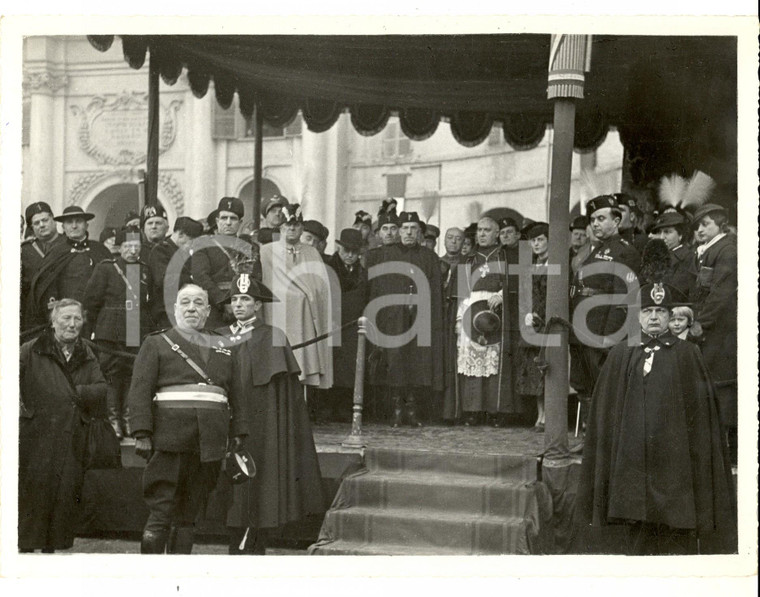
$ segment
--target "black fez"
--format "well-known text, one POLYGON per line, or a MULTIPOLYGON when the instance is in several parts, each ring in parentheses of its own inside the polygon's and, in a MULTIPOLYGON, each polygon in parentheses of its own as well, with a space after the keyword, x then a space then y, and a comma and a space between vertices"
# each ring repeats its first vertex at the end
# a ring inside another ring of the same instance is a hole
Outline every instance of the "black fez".
POLYGON ((598 210, 606 208, 610 208, 619 212, 619 206, 617 201, 613 195, 600 195, 588 201, 586 205, 586 211, 589 217, 598 210))
POLYGON ((131 211, 126 214, 124 221, 124 226, 129 225, 129 222, 136 220, 140 221, 140 214, 135 211, 131 211))
POLYGON ((187 216, 181 216, 176 219, 174 226, 174 231, 183 233, 190 238, 198 238, 203 232, 203 225, 199 222, 187 216))
POLYGON ((518 231, 518 226, 516 222, 513 218, 509 217, 505 217, 498 220, 499 231, 509 227, 514 227, 518 231))
POLYGON ((145 205, 142 210, 140 218, 141 225, 144 226, 148 219, 155 217, 159 217, 168 220, 166 212, 163 207, 159 204, 155 205, 145 205))
POLYGON ((218 210, 214 209, 216 210, 211 211, 206 218, 206 221, 210 231, 216 228, 216 223, 218 215, 218 210))
POLYGON ((239 273, 232 280, 228 297, 225 299, 228 303, 234 295, 245 294, 257 300, 264 302, 280 302, 265 285, 251 274, 247 273, 239 273))
POLYGON ((115 238, 115 245, 120 245, 125 242, 135 240, 140 241, 141 239, 140 229, 135 226, 125 226, 116 231, 115 238))
POLYGON ((328 229, 317 220, 308 220, 303 223, 303 230, 312 234, 317 237, 322 241, 326 241, 329 234, 328 229))
POLYGON ((77 206, 70 206, 66 207, 61 215, 54 217, 54 221, 63 222, 71 218, 78 217, 83 218, 86 222, 92 219, 96 216, 91 213, 85 212, 81 207, 77 206))
POLYGON ((284 218, 284 224, 303 224, 303 216, 301 208, 299 204, 295 203, 283 206, 282 211, 284 218))
POLYGON ((640 214, 642 213, 635 198, 630 195, 626 193, 616 193, 612 195, 615 198, 619 205, 624 205, 628 206, 631 211, 640 214))
POLYGON ((572 221, 570 225, 570 230, 582 229, 585 230, 589 224, 589 220, 587 216, 580 215, 580 216, 575 217, 572 221))
POLYGON ((399 221, 399 225, 403 225, 405 223, 416 223, 420 225, 422 224, 417 213, 418 212, 407 212, 405 211, 400 214, 398 219, 399 221))
POLYGON ((236 197, 223 197, 220 201, 216 212, 227 211, 233 213, 241 219, 244 215, 244 206, 242 201, 236 197))
POLYGON ((357 251, 362 248, 363 241, 362 236, 360 231, 352 228, 346 228, 341 231, 340 236, 335 242, 348 250, 357 251))
POLYGON ((523 233, 524 233, 527 239, 532 239, 542 235, 548 236, 549 227, 548 223, 544 222, 533 222, 523 229, 523 233))
POLYGON ((656 306, 670 309, 675 306, 686 306, 689 304, 683 294, 675 288, 666 283, 661 282, 659 283, 652 283, 643 285, 640 289, 641 294, 640 309, 656 306))
POLYGON ((383 213, 378 216, 378 228, 380 228, 384 225, 388 224, 392 224, 398 226, 399 224, 398 216, 396 215, 395 210, 390 213, 383 213))
POLYGON ((41 213, 49 213, 52 217, 53 213, 52 210, 48 204, 44 202, 36 202, 31 204, 26 208, 25 213, 25 219, 27 226, 31 226, 31 221, 34 215, 41 213))

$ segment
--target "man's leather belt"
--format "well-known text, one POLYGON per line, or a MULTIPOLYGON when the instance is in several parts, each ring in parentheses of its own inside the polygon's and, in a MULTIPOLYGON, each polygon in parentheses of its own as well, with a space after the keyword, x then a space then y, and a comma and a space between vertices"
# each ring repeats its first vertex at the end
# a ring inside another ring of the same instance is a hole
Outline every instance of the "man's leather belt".
POLYGON ((164 408, 207 408, 211 409, 226 408, 228 402, 225 389, 213 385, 199 384, 187 384, 162 387, 156 394, 154 400, 157 406, 164 408))
POLYGON ((606 291, 604 290, 587 287, 583 287, 576 290, 578 295, 587 297, 606 293, 606 291))

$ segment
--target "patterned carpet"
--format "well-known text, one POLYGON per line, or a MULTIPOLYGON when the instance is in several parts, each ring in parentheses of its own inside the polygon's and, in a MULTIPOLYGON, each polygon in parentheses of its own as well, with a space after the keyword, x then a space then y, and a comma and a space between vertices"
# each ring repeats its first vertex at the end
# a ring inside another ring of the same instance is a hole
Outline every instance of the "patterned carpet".
MULTIPOLYGON (((398 449, 484 454, 517 454, 531 456, 537 456, 544 451, 544 434, 524 427, 495 428, 483 426, 470 427, 458 426, 427 426, 420 428, 405 427, 394 429, 385 424, 372 423, 364 426, 362 436, 366 447, 398 449)), ((344 451, 341 444, 351 432, 351 426, 347 423, 323 423, 312 425, 318 452, 337 452, 344 451)), ((569 431, 568 435, 571 448, 581 442, 581 438, 573 438, 573 433, 569 431)))

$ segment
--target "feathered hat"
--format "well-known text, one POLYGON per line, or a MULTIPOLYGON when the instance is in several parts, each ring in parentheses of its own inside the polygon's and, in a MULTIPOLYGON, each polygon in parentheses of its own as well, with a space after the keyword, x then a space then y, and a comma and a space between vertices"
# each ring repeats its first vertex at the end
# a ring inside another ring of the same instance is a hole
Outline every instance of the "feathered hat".
POLYGON ((685 216, 685 209, 695 210, 708 201, 717 184, 709 175, 697 170, 688 180, 676 174, 665 176, 659 181, 660 214, 675 210, 685 216))

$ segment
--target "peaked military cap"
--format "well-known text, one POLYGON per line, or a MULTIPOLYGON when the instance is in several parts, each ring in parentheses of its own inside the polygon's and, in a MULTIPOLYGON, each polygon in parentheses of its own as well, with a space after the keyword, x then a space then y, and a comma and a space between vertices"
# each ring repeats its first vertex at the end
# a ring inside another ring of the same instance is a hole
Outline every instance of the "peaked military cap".
POLYGON ((79 206, 67 206, 61 215, 54 217, 54 221, 63 222, 68 219, 77 217, 82 218, 88 221, 94 218, 96 216, 93 214, 85 211, 79 206))
POLYGON ((600 195, 587 202, 586 207, 586 211, 589 216, 593 215, 593 213, 601 209, 608 208, 619 210, 619 204, 613 195, 600 195))
POLYGON ((288 200, 284 197, 278 194, 275 194, 264 202, 262 206, 262 214, 265 216, 272 208, 277 207, 283 207, 289 204, 288 200))
POLYGON ((244 206, 242 201, 236 197, 223 197, 220 201, 217 208, 217 212, 226 211, 233 213, 241 219, 244 215, 244 206))
POLYGON ((244 294, 263 302, 280 302, 265 285, 251 274, 247 273, 240 273, 235 276, 232 281, 226 302, 229 302, 233 296, 240 294, 244 294))
POLYGON ((44 202, 36 202, 31 204, 26 208, 25 213, 25 219, 27 226, 31 226, 31 221, 34 215, 41 213, 49 213, 52 217, 53 213, 52 210, 48 204, 44 202))
POLYGON ((399 216, 399 225, 403 225, 405 223, 416 223, 421 225, 422 223, 419 218, 417 212, 409 212, 403 211, 399 216))
POLYGON ((424 236, 426 238, 437 239, 440 235, 440 229, 433 225, 427 224, 426 227, 424 236))

